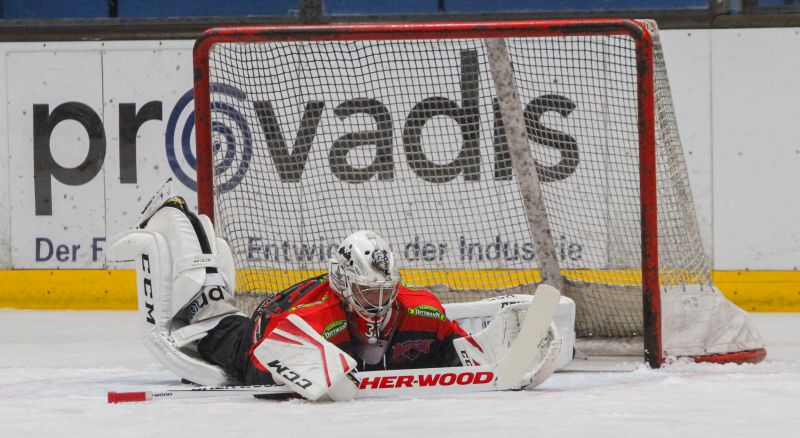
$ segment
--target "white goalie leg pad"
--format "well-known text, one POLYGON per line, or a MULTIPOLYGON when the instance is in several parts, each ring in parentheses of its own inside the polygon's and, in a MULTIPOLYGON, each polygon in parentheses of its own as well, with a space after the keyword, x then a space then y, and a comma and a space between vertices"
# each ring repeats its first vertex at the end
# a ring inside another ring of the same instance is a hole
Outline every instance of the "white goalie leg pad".
POLYGON ((203 286, 223 286, 230 295, 233 290, 233 280, 222 270, 218 269, 216 274, 208 273, 206 268, 224 266, 233 262, 223 261, 219 253, 214 253, 213 249, 217 246, 212 227, 203 226, 209 244, 212 248, 212 254, 204 254, 197 234, 188 217, 181 211, 176 208, 164 207, 157 211, 149 220, 145 229, 159 234, 167 240, 172 266, 173 295, 171 312, 175 315, 194 299, 203 286), (209 275, 218 275, 223 278, 208 279, 209 275))
POLYGON ((306 399, 317 400, 347 401, 353 398, 357 390, 356 382, 349 375, 355 370, 357 363, 353 358, 318 334, 307 322, 295 314, 291 314, 263 339, 253 352, 254 357, 264 369, 269 370, 276 382, 283 383, 306 399))
POLYGON ((216 237, 213 225, 210 220, 206 215, 197 215, 202 225, 208 240, 211 247, 212 254, 216 255, 216 266, 223 277, 229 291, 236 291, 236 279, 234 263, 232 253, 228 244, 225 240, 216 237))
MULTIPOLYGON (((200 339, 224 317, 239 313, 233 304, 233 296, 225 273, 206 273, 206 267, 233 265, 231 261, 220 261, 220 254, 203 254, 195 231, 185 214, 178 209, 166 207, 159 210, 153 215, 144 229, 136 229, 114 236, 109 246, 108 258, 114 261, 134 261, 137 273, 137 291, 140 326, 145 344, 157 360, 169 370, 181 377, 202 385, 222 385, 230 382, 222 369, 201 359, 194 350, 193 343, 200 339)), ((230 257, 230 250, 221 257, 230 257)), ((215 241, 217 250, 222 246, 215 241)))

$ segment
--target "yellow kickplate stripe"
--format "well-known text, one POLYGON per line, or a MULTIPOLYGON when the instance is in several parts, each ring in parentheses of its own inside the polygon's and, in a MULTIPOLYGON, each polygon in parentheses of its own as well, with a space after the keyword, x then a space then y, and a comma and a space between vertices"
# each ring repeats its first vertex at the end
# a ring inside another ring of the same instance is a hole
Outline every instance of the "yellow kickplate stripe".
POLYGON ((800 271, 713 271, 712 276, 716 286, 722 291, 727 298, 745 310, 761 312, 800 312, 800 271))
POLYGON ((137 306, 136 297, 135 270, 0 270, 0 308, 39 309, 112 310, 134 310, 137 306))
MULTIPOLYGON (((403 282, 409 285, 422 285, 445 284, 455 290, 484 290, 508 288, 522 284, 539 283, 542 277, 538 270, 442 270, 408 269, 401 271, 403 282)), ((237 272, 237 290, 244 292, 278 292, 307 278, 322 274, 326 271, 298 270, 289 271, 266 269, 244 269, 237 272)), ((572 281, 631 286, 641 285, 640 271, 634 270, 566 270, 561 273, 572 281)), ((692 283, 698 272, 673 270, 662 272, 662 280, 671 284, 678 282, 692 283)))
MULTIPOLYGON (((136 308, 135 271, 124 270, 0 270, 0 308, 93 310, 97 309, 132 310, 136 308)), ((717 286, 731 301, 748 311, 779 312, 800 312, 800 271, 715 271, 712 275, 717 286)), ((405 270, 402 275, 408 284, 425 283, 432 278, 444 279, 455 288, 464 287, 457 279, 468 278, 472 288, 504 287, 497 278, 513 279, 524 283, 539 281, 538 271, 518 271, 513 275, 496 271, 449 271, 405 270)), ((240 271, 237 279, 241 288, 249 290, 274 290, 278 284, 287 286, 308 277, 324 273, 319 271, 305 271, 285 272, 266 283, 263 276, 255 272, 240 271)), ((566 274, 577 279, 601 281, 613 275, 618 275, 621 271, 578 271, 566 274)), ((635 273, 623 272, 628 278, 635 279, 635 273)))

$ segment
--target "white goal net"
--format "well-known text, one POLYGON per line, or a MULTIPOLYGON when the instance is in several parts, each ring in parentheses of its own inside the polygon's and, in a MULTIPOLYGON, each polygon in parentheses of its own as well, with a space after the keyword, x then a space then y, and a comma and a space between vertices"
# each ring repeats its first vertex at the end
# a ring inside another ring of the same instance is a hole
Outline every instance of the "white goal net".
MULTIPOLYGON (((311 275, 322 273, 338 242, 357 229, 372 229, 388 239, 399 258, 405 284, 430 288, 447 303, 515 292, 531 292, 541 280, 542 263, 554 263, 565 293, 576 302, 578 337, 635 337, 660 328, 643 326, 653 304, 642 303, 652 293, 671 310, 669 293, 727 303, 713 287, 701 241, 656 27, 650 22, 600 20, 570 22, 282 27, 212 31, 196 45, 199 192, 202 212, 213 213, 217 232, 231 244, 237 268, 237 293, 243 301, 279 291, 311 275), (549 247, 537 247, 525 196, 512 162, 506 124, 485 39, 503 38, 507 46, 522 122, 550 232, 543 235, 549 247), (649 134, 656 139, 653 160, 639 160, 649 134), (657 220, 642 214, 642 205, 657 206, 657 220)), ((701 339, 699 349, 663 346, 666 354, 699 356, 760 348, 754 333, 751 341, 714 349, 701 339)))

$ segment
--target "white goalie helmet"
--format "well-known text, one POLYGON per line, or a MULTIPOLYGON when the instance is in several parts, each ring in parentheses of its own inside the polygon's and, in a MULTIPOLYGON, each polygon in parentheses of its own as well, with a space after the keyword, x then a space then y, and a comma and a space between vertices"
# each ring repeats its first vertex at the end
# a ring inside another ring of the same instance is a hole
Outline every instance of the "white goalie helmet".
POLYGON ((389 249, 389 245, 382 237, 371 231, 362 230, 356 232, 345 238, 339 246, 335 255, 329 262, 329 276, 331 285, 350 309, 369 319, 375 320, 380 319, 387 313, 396 299, 400 282, 400 276, 395 260, 395 254, 389 249))

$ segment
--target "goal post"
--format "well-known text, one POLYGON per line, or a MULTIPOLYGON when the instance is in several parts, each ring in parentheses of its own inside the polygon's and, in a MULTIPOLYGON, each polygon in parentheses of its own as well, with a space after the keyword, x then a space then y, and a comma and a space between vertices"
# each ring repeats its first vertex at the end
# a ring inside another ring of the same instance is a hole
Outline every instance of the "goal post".
POLYGON ((387 238, 398 255, 405 283, 434 290, 446 303, 532 290, 542 280, 555 285, 576 302, 578 336, 590 338, 643 337, 645 359, 656 367, 668 357, 691 357, 697 360, 745 362, 761 360, 765 354, 759 335, 746 316, 715 289, 702 246, 655 23, 646 21, 599 19, 468 23, 351 24, 217 28, 207 31, 196 43, 194 53, 196 150, 199 210, 213 219, 217 231, 231 246, 237 268, 237 298, 245 303, 279 291, 307 276, 325 272, 326 259, 341 239, 357 229, 372 229, 387 238))

